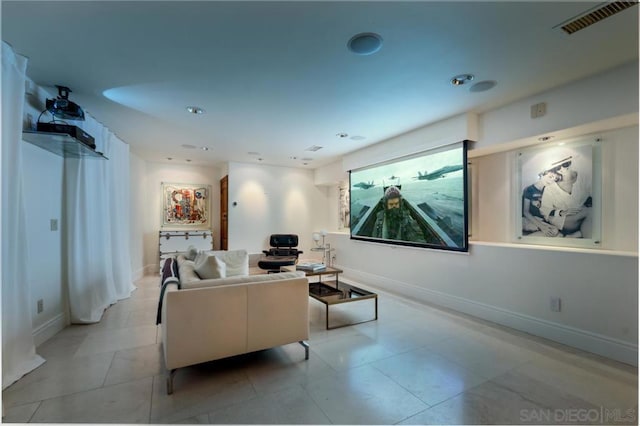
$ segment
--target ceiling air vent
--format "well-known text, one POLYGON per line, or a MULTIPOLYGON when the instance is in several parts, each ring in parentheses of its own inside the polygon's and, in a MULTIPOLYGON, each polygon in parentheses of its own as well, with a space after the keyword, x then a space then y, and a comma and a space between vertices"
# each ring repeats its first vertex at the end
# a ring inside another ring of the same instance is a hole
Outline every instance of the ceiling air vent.
POLYGON ((572 34, 596 23, 626 9, 638 4, 637 2, 629 1, 615 1, 613 2, 605 3, 604 6, 599 7, 579 17, 579 18, 568 21, 559 25, 565 33, 572 34))
POLYGON ((309 151, 314 152, 319 150, 323 148, 321 146, 313 145, 305 149, 305 151, 309 151))

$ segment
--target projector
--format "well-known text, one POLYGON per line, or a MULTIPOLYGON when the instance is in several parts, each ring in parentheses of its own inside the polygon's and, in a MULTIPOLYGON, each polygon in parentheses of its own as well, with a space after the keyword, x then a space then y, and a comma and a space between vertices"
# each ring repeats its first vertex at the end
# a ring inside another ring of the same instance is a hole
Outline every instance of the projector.
POLYGON ((67 99, 71 91, 68 87, 56 85, 58 89, 59 94, 56 99, 46 99, 46 109, 55 117, 64 119, 85 121, 84 113, 81 107, 77 104, 67 99))
POLYGON ((67 134, 75 138, 92 149, 96 149, 95 140, 93 137, 77 126, 65 124, 55 123, 42 123, 38 122, 37 125, 37 131, 42 132, 56 133, 67 134))

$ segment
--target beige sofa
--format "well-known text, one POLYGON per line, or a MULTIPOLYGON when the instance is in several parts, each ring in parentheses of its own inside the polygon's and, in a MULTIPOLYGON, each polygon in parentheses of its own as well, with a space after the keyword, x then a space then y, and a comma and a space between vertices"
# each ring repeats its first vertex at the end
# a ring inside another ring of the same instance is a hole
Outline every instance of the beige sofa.
MULTIPOLYGON (((173 393, 173 378, 177 368, 297 342, 305 348, 305 360, 309 355, 308 337, 309 333, 308 304, 308 282, 303 272, 253 275, 236 275, 229 277, 213 279, 200 279, 193 275, 193 262, 180 255, 172 259, 177 265, 178 277, 163 275, 163 290, 160 309, 163 353, 167 370, 167 394, 173 393)), ((232 252, 209 252, 224 260, 225 254, 237 260, 238 256, 232 252)), ((245 272, 248 268, 231 265, 238 272, 245 272)))

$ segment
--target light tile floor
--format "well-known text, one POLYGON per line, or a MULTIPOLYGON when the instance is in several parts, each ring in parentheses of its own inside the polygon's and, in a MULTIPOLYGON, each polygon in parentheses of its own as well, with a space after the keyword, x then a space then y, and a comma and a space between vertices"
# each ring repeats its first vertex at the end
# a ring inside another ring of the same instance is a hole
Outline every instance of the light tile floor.
MULTIPOLYGON (((305 362, 303 347, 294 344, 177 370, 174 395, 166 395, 160 336, 155 324, 159 277, 151 276, 140 280, 132 297, 109 308, 99 324, 70 326, 36 349, 48 361, 2 392, 5 423, 83 423, 354 424, 637 424, 638 394, 637 369, 552 342, 452 312, 380 293, 378 321, 325 331, 325 306, 310 298, 311 358, 305 362)), ((373 300, 332 307, 332 322, 365 320, 373 315, 373 300)))

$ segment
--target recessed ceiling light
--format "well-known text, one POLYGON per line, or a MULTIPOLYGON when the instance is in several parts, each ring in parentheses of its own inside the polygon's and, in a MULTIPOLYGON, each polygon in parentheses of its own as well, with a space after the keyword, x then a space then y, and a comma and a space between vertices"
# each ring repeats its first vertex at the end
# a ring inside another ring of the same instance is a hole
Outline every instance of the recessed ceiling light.
POLYGON ((492 80, 486 80, 488 81, 483 81, 473 84, 469 89, 470 92, 483 92, 491 89, 496 86, 497 82, 492 80))
POLYGON ((341 133, 337 133, 336 136, 340 138, 344 138, 348 137, 348 134, 344 132, 339 132, 341 133))
POLYGON ((200 148, 204 151, 208 151, 209 149, 208 147, 204 146, 203 146, 200 148))
POLYGON ((546 142, 552 139, 555 136, 549 135, 551 136, 547 136, 539 137, 538 140, 542 142, 546 142))
POLYGON ((368 32, 355 34, 347 43, 349 50, 356 54, 361 55, 370 55, 375 53, 379 51, 382 45, 382 38, 379 34, 368 32))
POLYGON ((182 147, 188 149, 195 149, 196 147, 196 146, 188 144, 183 144, 182 147))
POLYGON ((454 76, 450 81, 450 83, 454 86, 460 86, 465 84, 473 80, 474 76, 471 74, 459 74, 461 75, 454 76))
POLYGON ((189 112, 197 115, 206 113, 205 112, 205 110, 199 107, 195 106, 187 106, 186 109, 189 112))
POLYGON ((351 140, 358 141, 366 139, 366 137, 358 135, 353 135, 355 136, 350 137, 351 140))

